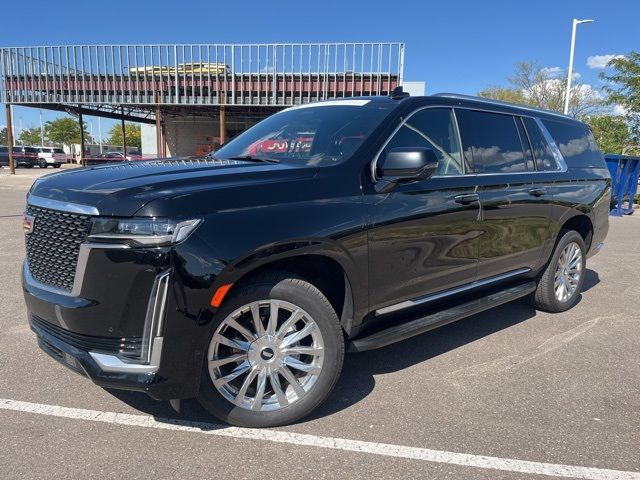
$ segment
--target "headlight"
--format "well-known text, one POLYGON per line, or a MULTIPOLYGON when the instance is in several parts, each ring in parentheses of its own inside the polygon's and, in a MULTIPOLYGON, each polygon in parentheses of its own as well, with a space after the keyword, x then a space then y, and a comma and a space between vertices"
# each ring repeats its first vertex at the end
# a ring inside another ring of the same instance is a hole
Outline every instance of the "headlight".
POLYGON ((128 219, 106 218, 94 218, 89 239, 114 242, 115 241, 123 241, 143 246, 165 246, 179 243, 186 239, 197 227, 201 223, 201 219, 194 219, 182 221, 178 221, 162 218, 132 218, 128 219))

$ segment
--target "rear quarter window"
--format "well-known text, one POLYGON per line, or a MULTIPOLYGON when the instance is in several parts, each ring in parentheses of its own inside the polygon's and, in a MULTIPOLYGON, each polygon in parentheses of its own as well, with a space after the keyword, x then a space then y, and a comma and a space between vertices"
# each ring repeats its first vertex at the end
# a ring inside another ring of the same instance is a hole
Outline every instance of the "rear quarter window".
POLYGON ((605 165, 603 156, 599 149, 591 132, 587 126, 583 124, 578 124, 549 120, 543 120, 542 122, 549 132, 560 150, 568 167, 575 167, 579 168, 590 167, 604 167, 605 165))

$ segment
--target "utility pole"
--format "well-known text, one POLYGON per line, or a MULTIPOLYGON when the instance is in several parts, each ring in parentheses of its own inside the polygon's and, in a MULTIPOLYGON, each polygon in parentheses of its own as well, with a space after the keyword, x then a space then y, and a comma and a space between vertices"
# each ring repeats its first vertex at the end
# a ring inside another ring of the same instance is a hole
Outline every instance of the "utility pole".
POLYGON ((42 111, 40 108, 39 113, 40 127, 41 145, 42 146, 44 146, 44 131, 42 117, 42 111))
POLYGON ((9 161, 10 173, 15 176, 15 164, 13 154, 13 147, 14 143, 13 134, 12 113, 11 104, 5 104, 6 114, 6 118, 7 126, 6 124, 7 134, 7 142, 9 161))
POLYGON ((567 75, 567 80, 565 96, 565 101, 563 113, 566 115, 568 114, 569 108, 571 85, 573 67, 574 55, 576 33, 576 29, 577 25, 584 23, 591 23, 595 20, 587 19, 573 19, 570 52, 569 65, 567 75))
POLYGON ((98 117, 98 126, 99 144, 100 152, 102 155, 103 151, 102 130, 101 127, 101 119, 102 118, 98 117))
POLYGON ((80 127, 80 143, 81 141, 80 150, 81 148, 80 157, 81 165, 86 167, 86 161, 84 153, 85 151, 85 139, 84 134, 83 115, 81 111, 80 110, 78 116, 80 127))

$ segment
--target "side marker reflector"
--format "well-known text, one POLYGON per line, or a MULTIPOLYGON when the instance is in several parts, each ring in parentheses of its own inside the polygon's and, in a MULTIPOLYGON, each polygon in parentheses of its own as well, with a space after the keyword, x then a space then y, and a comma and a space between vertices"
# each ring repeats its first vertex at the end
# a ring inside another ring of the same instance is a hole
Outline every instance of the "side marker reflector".
POLYGON ((233 284, 224 284, 217 289, 212 298, 210 303, 212 307, 218 308, 221 304, 226 295, 231 288, 233 284))

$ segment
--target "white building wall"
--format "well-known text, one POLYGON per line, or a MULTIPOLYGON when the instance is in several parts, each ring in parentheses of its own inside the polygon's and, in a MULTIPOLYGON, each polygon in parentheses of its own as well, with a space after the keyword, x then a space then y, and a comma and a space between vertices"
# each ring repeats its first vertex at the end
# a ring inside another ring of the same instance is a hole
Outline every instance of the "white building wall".
POLYGON ((141 149, 143 155, 157 155, 157 145, 156 126, 152 124, 147 124, 141 123, 141 149))

